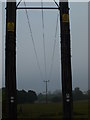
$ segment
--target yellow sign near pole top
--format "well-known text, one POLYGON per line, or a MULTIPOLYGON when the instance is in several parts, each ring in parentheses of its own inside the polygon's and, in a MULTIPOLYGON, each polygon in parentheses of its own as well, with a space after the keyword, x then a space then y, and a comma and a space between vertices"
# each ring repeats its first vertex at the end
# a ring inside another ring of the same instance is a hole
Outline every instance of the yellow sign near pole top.
POLYGON ((62 17, 62 22, 69 22, 69 15, 67 14, 63 14, 62 17))
POLYGON ((7 25, 7 31, 15 32, 14 31, 14 22, 8 22, 7 25))

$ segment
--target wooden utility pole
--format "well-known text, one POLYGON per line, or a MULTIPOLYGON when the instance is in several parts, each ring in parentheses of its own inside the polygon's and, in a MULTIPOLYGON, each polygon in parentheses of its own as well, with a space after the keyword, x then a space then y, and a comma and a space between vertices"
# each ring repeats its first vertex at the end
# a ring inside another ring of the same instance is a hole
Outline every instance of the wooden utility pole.
POLYGON ((13 2, 14 1, 10 2, 8 1, 10 0, 7 0, 6 11, 6 41, 5 46, 6 44, 5 48, 6 46, 5 51, 5 78, 6 94, 6 102, 7 116, 6 120, 16 120, 17 116, 17 107, 16 100, 17 102, 16 98, 17 100, 16 95, 16 2, 13 2))
POLYGON ((72 91, 72 80, 71 65, 71 58, 70 43, 70 32, 69 17, 69 11, 68 4, 68 0, 64 0, 66 1, 64 3, 62 0, 59 2, 60 10, 60 19, 61 35, 61 66, 62 82, 62 87, 63 103, 63 120, 72 120, 72 114, 73 106, 72 91))
POLYGON ((50 81, 48 80, 43 81, 46 83, 46 103, 48 103, 48 95, 47 97, 48 93, 47 83, 50 81))

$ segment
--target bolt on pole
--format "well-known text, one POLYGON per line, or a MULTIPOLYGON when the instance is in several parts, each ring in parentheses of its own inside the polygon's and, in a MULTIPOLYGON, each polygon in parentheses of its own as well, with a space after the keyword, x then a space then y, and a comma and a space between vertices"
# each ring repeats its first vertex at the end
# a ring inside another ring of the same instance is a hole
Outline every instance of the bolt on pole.
POLYGON ((73 103, 72 94, 72 80, 71 65, 71 58, 70 43, 70 32, 69 17, 69 11, 68 4, 68 0, 64 0, 66 1, 64 2, 60 0, 59 4, 60 8, 60 23, 61 39, 61 67, 62 83, 62 87, 63 103, 63 120, 72 120, 73 103))
POLYGON ((6 96, 6 105, 7 113, 6 120, 16 120, 17 118, 17 105, 16 100, 17 102, 16 93, 16 4, 15 0, 13 1, 15 2, 9 2, 9 0, 7 0, 6 5, 6 36, 5 51, 5 80, 6 96))

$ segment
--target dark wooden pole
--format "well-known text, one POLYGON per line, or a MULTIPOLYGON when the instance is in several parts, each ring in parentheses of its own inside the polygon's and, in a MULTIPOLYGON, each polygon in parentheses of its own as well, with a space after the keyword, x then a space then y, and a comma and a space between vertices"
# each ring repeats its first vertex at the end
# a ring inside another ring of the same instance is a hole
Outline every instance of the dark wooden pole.
POLYGON ((17 116, 17 107, 16 100, 17 102, 16 98, 17 100, 16 95, 16 2, 8 2, 8 0, 7 0, 6 13, 6 41, 5 46, 6 44, 5 48, 6 46, 5 51, 5 77, 6 93, 6 100, 7 118, 5 119, 10 120, 16 120, 17 116))
POLYGON ((72 114, 73 106, 72 91, 72 80, 71 65, 71 58, 70 43, 70 32, 69 17, 69 11, 68 4, 68 0, 65 1, 67 2, 61 2, 61 1, 59 2, 60 8, 60 20, 61 36, 61 63, 62 79, 62 87, 63 103, 63 120, 72 120, 72 114))

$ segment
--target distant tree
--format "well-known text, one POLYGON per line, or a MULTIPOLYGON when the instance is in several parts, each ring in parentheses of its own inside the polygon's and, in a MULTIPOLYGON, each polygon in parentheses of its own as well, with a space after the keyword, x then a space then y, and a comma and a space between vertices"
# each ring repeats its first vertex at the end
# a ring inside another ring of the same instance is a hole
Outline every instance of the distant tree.
POLYGON ((29 90, 27 96, 28 94, 28 102, 33 103, 38 99, 37 94, 36 95, 35 91, 29 90))
POLYGON ((45 101, 45 97, 46 98, 44 94, 40 93, 39 95, 38 93, 38 101, 41 102, 45 101))
POLYGON ((61 95, 62 94, 61 90, 56 90, 52 93, 56 95, 61 95))
POLYGON ((90 90, 87 91, 88 97, 89 101, 90 99, 90 90))
POLYGON ((61 102, 62 98, 62 94, 61 90, 55 90, 53 93, 53 95, 51 101, 54 102, 61 102))
POLYGON ((25 90, 20 90, 22 91, 17 91, 17 97, 18 103, 33 103, 37 100, 37 96, 35 92, 31 90, 30 89, 27 93, 25 90))
POLYGON ((25 90, 22 90, 18 91, 17 89, 17 102, 20 103, 26 103, 26 99, 27 93, 25 90))
MULTIPOLYGON (((60 90, 55 90, 53 93, 49 92, 47 96, 48 102, 60 102, 62 98, 62 94, 60 90)), ((38 101, 41 102, 45 102, 46 98, 46 95, 41 93, 39 94, 38 95, 38 101)))
POLYGON ((80 100, 84 99, 84 95, 82 91, 81 91, 79 87, 76 87, 73 92, 73 99, 76 100, 80 100))
POLYGON ((52 98, 52 102, 61 102, 61 99, 63 99, 59 96, 55 96, 52 98))

